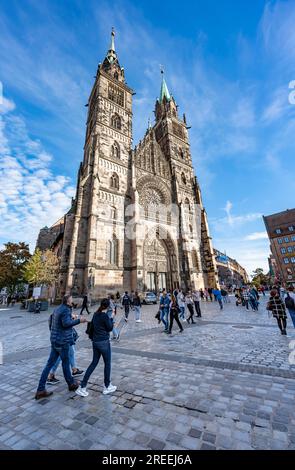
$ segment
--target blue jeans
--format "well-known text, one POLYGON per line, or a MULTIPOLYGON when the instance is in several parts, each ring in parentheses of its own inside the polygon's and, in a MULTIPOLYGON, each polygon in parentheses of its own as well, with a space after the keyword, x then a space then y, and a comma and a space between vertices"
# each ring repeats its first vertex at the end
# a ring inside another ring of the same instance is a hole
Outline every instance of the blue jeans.
POLYGON ((55 364, 58 358, 61 357, 63 371, 64 377, 68 385, 71 385, 75 383, 74 379, 71 374, 69 356, 70 344, 60 345, 53 343, 51 345, 51 352, 49 358, 45 367, 42 372, 38 386, 37 391, 44 391, 47 378, 52 368, 55 364))
POLYGON ((182 307, 178 307, 180 308, 180 312, 179 317, 180 318, 184 319, 185 317, 185 308, 184 306, 180 306, 182 307))
POLYGON ((141 307, 139 306, 134 306, 135 312, 135 320, 139 320, 140 318, 141 311, 141 307))
MULTIPOLYGON (((70 345, 69 352, 69 362, 71 369, 76 369, 75 354, 75 350, 74 345, 70 345)), ((50 372, 51 374, 55 374, 58 367, 61 361, 61 357, 59 356, 56 362, 52 368, 50 372)))
POLYGON ((217 300, 219 304, 221 311, 223 308, 223 303, 222 298, 218 297, 217 296, 217 300))
POLYGON ((165 330, 168 330, 168 318, 169 308, 167 307, 163 307, 165 308, 161 308, 160 320, 162 321, 165 327, 165 330))
POLYGON ((293 309, 288 309, 288 311, 292 320, 293 324, 294 328, 295 326, 295 310, 293 309))
POLYGON ((104 362, 104 381, 105 387, 108 387, 110 383, 111 365, 111 348, 109 339, 103 341, 93 342, 93 358, 91 363, 88 367, 81 383, 81 388, 85 388, 91 375, 94 371, 100 359, 101 355, 102 355, 104 362))

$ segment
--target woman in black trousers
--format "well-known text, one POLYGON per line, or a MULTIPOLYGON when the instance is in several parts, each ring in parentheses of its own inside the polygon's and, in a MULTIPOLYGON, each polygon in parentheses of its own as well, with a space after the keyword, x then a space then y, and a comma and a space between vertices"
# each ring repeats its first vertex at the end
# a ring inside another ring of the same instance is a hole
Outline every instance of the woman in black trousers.
POLYGON ((174 318, 180 329, 180 330, 178 331, 183 332, 183 328, 180 321, 178 316, 179 310, 179 309, 176 298, 174 295, 172 295, 170 305, 170 317, 168 334, 171 334, 174 318))

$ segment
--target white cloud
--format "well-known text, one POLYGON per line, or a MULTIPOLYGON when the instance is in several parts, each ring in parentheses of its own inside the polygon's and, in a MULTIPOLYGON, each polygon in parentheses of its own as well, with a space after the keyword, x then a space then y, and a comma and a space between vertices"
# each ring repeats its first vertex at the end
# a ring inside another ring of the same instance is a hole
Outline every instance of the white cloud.
MULTIPOLYGON (((8 241, 24 241, 30 244, 30 249, 34 248, 38 233, 41 227, 52 223, 64 214, 70 205, 70 199, 74 191, 69 179, 60 175, 52 175, 49 165, 53 157, 47 153, 39 141, 33 140, 29 137, 24 120, 18 115, 13 115, 0 117, 0 212, 1 217, 0 234, 0 240, 4 243, 8 241)), ((15 109, 10 105, 10 111, 15 109)))
POLYGON ((255 232, 246 236, 244 240, 248 241, 252 241, 263 239, 268 239, 268 236, 266 232, 255 232))

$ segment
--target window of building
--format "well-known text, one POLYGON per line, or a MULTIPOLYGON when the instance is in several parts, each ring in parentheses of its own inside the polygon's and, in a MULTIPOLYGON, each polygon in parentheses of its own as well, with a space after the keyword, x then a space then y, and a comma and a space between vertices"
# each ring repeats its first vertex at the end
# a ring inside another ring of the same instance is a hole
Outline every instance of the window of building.
POLYGON ((121 130, 121 119, 119 115, 118 114, 114 114, 111 118, 111 126, 116 129, 121 130))
POLYGON ((292 232, 294 231, 294 226, 289 226, 288 229, 291 233, 292 232))
POLYGON ((186 198, 184 202, 185 208, 186 209, 190 211, 190 203, 188 198, 186 198))
POLYGON ((110 264, 117 264, 117 258, 118 246, 118 242, 116 238, 114 236, 113 239, 108 241, 108 260, 110 264))
MULTIPOLYGON (((284 262, 285 264, 289 264, 289 258, 285 257, 287 258, 284 258, 284 262)), ((295 259, 295 258, 294 257, 294 259, 295 259)))
POLYGON ((179 148, 179 153, 181 158, 184 159, 184 153, 182 148, 179 148))
POLYGON ((117 212, 115 207, 111 207, 110 210, 110 219, 112 220, 116 220, 117 216, 117 212))
POLYGON ((289 237, 285 237, 284 240, 285 243, 288 243, 289 241, 289 237))
POLYGON ((295 261, 295 257, 291 257, 290 259, 291 263, 293 263, 294 265, 295 261))
POLYGON ((283 240, 282 238, 279 238, 278 241, 279 244, 282 244, 283 240))
POLYGON ((110 187, 112 188, 119 189, 119 177, 117 173, 113 173, 110 179, 110 187))
POLYGON ((295 235, 292 235, 291 237, 291 241, 295 241, 295 235))
POLYGON ((185 183, 186 185, 186 178, 183 172, 181 175, 181 179, 184 185, 185 183))
MULTIPOLYGON (((108 90, 108 97, 113 101, 123 107, 124 105, 124 91, 112 84, 110 84, 108 90)), ((117 77, 115 72, 114 78, 117 79, 118 79, 118 75, 117 77)))
POLYGON ((276 234, 281 234, 281 229, 279 228, 278 227, 275 231, 276 234))
POLYGON ((117 80, 118 80, 118 76, 119 78, 118 73, 119 72, 115 72, 114 74, 114 78, 117 80))
POLYGON ((293 247, 291 246, 290 245, 287 249, 287 250, 290 254, 293 250, 293 247))
POLYGON ((284 254, 286 253, 286 248, 284 247, 281 248, 281 253, 284 254))
POLYGON ((120 148, 118 143, 116 142, 115 141, 111 147, 111 157, 114 158, 118 158, 119 160, 120 156, 120 148))

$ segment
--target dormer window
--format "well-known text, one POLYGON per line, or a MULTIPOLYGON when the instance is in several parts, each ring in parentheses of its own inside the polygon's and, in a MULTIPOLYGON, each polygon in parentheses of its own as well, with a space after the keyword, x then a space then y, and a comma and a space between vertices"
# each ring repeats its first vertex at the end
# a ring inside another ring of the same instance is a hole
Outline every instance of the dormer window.
POLYGON ((276 228, 278 229, 275 229, 275 233, 277 234, 281 234, 282 233, 280 228, 276 228))

